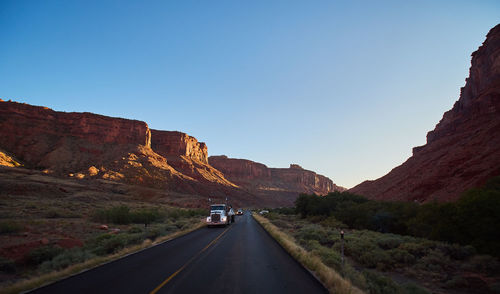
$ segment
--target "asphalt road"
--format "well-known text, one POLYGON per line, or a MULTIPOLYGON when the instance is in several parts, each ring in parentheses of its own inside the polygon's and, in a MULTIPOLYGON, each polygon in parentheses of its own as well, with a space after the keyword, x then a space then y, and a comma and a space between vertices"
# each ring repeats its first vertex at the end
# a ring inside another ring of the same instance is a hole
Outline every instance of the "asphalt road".
POLYGON ((244 216, 236 216, 236 222, 225 228, 203 228, 181 237, 77 275, 36 290, 30 293, 205 293, 327 293, 326 289, 279 246, 260 226, 248 212, 244 216))

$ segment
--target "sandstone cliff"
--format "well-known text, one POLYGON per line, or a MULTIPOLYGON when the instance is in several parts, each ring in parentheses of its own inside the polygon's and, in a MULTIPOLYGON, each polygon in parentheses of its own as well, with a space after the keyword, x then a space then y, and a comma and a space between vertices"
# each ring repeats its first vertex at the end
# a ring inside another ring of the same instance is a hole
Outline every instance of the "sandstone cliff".
POLYGON ((328 178, 311 171, 302 169, 299 165, 291 164, 289 168, 269 168, 263 164, 243 159, 236 159, 223 156, 211 156, 208 158, 209 164, 222 172, 228 180, 237 184, 256 193, 267 191, 276 191, 296 193, 315 193, 320 195, 324 195, 330 192, 343 190, 343 188, 336 185, 328 178))
POLYGON ((375 199, 428 201, 432 200, 445 201, 456 200, 462 192, 470 188, 480 186, 489 178, 500 174, 500 25, 496 25, 488 34, 484 43, 477 51, 473 53, 469 77, 461 91, 460 97, 451 110, 445 113, 443 117, 434 130, 428 133, 426 145, 414 148, 412 157, 383 177, 373 181, 366 181, 349 190, 375 199))
POLYGON ((0 101, 0 147, 14 155, 28 168, 43 169, 50 173, 81 178, 98 178, 121 181, 137 184, 151 185, 176 190, 188 190, 188 192, 195 192, 203 189, 192 182, 206 182, 234 187, 234 185, 225 179, 221 173, 207 165, 207 149, 205 144, 197 142, 195 138, 179 132, 167 132, 155 131, 154 145, 159 151, 152 150, 152 132, 144 122, 119 118, 115 118, 89 113, 70 113, 54 111, 45 107, 39 107, 20 103, 0 101), (172 158, 172 164, 167 163, 167 157, 172 158))
POLYGON ((175 169, 192 178, 201 181, 219 183, 228 186, 235 187, 237 186, 225 179, 224 175, 219 171, 208 164, 208 155, 206 143, 196 141, 197 139, 182 132, 170 131, 151 130, 152 135, 151 146, 154 151, 167 159, 169 165, 175 169))
POLYGON ((291 205, 300 192, 323 193, 332 189, 332 183, 328 179, 294 165, 292 172, 286 169, 269 169, 264 166, 269 177, 259 190, 251 190, 239 186, 227 179, 223 173, 208 163, 207 145, 182 132, 151 130, 144 122, 119 118, 115 118, 89 113, 74 113, 58 112, 48 108, 13 102, 0 100, 0 166, 19 167, 41 171, 46 175, 82 179, 87 181, 106 180, 150 187, 191 196, 187 198, 199 197, 199 204, 205 201, 207 196, 223 199, 228 196, 235 204, 255 206, 280 206, 291 205))

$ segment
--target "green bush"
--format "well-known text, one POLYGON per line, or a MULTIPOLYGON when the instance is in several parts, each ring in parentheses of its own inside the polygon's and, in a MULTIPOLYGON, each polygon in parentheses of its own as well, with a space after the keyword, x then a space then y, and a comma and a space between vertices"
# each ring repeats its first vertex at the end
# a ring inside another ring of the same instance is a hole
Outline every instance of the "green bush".
MULTIPOLYGON (((498 225, 500 221, 500 177, 494 177, 483 188, 470 190, 461 195, 458 201, 451 203, 429 203, 421 205, 411 202, 397 202, 369 200, 361 196, 352 194, 348 192, 335 192, 323 197, 302 194, 296 199, 295 210, 302 218, 306 218, 315 223, 319 222, 325 226, 340 227, 343 223, 352 229, 363 229, 387 233, 407 235, 465 245, 471 245, 481 252, 500 257, 500 234, 498 234, 498 225), (329 217, 333 217, 330 221, 331 225, 326 224, 329 217)), ((454 258, 459 259, 467 258, 469 249, 465 251, 460 250, 453 253, 454 258)), ((386 246, 395 246, 390 244, 386 246)))
POLYGON ((43 262, 40 266, 40 270, 43 272, 47 272, 55 270, 60 270, 65 268, 73 264, 80 263, 85 261, 95 256, 95 255, 81 248, 75 248, 69 249, 64 251, 60 254, 54 257, 52 260, 43 262))
POLYGON ((324 244, 328 242, 329 238, 328 232, 324 230, 321 226, 313 224, 305 226, 298 230, 295 236, 297 239, 306 240, 315 240, 319 242, 320 243, 324 244))
POLYGON ((391 257, 394 262, 405 265, 409 265, 413 264, 417 261, 416 260, 415 256, 404 250, 397 248, 388 251, 388 253, 391 257))
POLYGON ((399 286, 389 278, 375 272, 369 271, 363 271, 363 274, 366 280, 367 288, 369 293, 376 294, 389 294, 393 293, 397 294, 402 292, 399 286))
POLYGON ((93 219, 100 222, 104 222, 124 225, 132 223, 144 224, 147 225, 154 222, 158 222, 163 220, 164 216, 159 210, 155 209, 144 209, 136 211, 131 211, 129 207, 125 206, 117 206, 109 209, 105 209, 99 210, 94 213, 93 219))
POLYGON ((31 265, 38 265, 44 262, 52 259, 56 256, 63 252, 63 249, 59 247, 48 245, 50 246, 45 246, 39 247, 35 249, 28 253, 27 258, 27 263, 31 265))

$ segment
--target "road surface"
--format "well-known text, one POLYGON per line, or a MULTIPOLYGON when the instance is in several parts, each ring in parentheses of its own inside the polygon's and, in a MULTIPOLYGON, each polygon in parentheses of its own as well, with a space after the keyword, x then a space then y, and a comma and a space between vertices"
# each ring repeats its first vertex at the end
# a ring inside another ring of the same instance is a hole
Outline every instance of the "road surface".
POLYGON ((243 216, 236 216, 236 222, 225 228, 203 228, 181 237, 66 279, 36 290, 30 293, 148 293, 152 294, 161 293, 306 293, 327 293, 326 289, 279 246, 260 226, 247 211, 243 216))

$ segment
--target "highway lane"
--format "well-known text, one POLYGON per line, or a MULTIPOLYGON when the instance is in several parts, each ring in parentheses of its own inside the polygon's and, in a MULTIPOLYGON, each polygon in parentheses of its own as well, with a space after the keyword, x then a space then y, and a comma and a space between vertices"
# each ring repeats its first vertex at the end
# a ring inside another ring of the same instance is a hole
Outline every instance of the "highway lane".
POLYGON ((236 222, 226 228, 203 228, 181 237, 69 278, 34 291, 32 293, 225 293, 327 293, 326 289, 318 282, 277 244, 260 226, 253 218, 249 212, 244 215, 236 217, 236 222))

